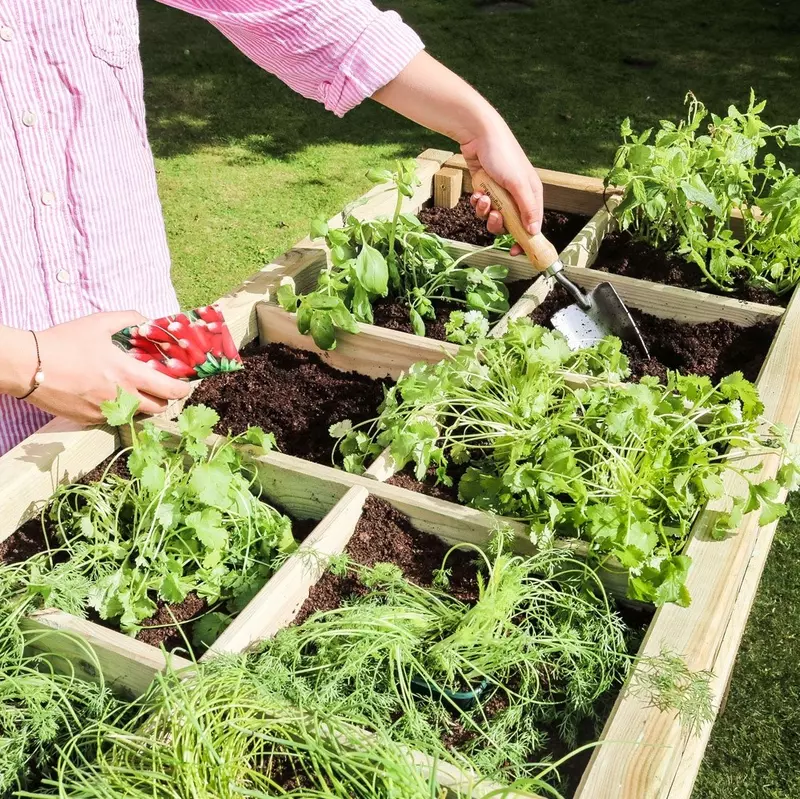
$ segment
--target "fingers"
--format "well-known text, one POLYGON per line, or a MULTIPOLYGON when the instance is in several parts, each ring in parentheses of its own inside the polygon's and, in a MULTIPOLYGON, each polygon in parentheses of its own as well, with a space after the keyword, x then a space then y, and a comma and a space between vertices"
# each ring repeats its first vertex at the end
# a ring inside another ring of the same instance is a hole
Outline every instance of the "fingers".
POLYGON ((489 214, 487 221, 487 230, 494 235, 500 235, 506 232, 502 216, 497 210, 492 210, 489 214))
POLYGON ((169 405, 169 401, 140 391, 139 396, 140 401, 139 408, 139 412, 150 415, 156 415, 165 411, 169 405))
POLYGON ((531 176, 526 180, 515 181, 506 187, 513 197, 519 211, 520 217, 526 229, 532 236, 541 232, 541 225, 543 213, 543 195, 541 182, 534 170, 531 176))
POLYGON ((141 324, 147 320, 143 315, 135 311, 116 311, 114 312, 106 312, 96 315, 102 318, 104 326, 111 335, 127 327, 141 324))
POLYGON ((139 393, 167 401, 181 399, 189 395, 190 387, 187 382, 165 375, 147 364, 132 359, 129 355, 119 352, 120 358, 125 359, 126 365, 125 369, 129 380, 139 393))
POLYGON ((471 204, 475 211, 476 215, 479 219, 486 220, 491 212, 491 200, 488 195, 478 192, 472 194, 470 200, 471 204))

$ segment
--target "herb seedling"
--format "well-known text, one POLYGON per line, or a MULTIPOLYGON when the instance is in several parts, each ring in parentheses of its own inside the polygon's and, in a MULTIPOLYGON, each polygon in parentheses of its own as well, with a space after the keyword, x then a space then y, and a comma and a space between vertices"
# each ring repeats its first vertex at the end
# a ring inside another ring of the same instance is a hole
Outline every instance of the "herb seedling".
POLYGON ((571 353, 563 337, 523 320, 513 321, 503 338, 484 340, 437 364, 417 363, 388 391, 378 420, 347 430, 342 425, 339 448, 347 470, 360 471, 366 460, 388 448, 399 470, 411 463, 422 480, 433 466, 439 481, 451 486, 453 467, 460 472, 459 498, 471 506, 530 522, 533 542, 541 545, 555 536, 584 538, 600 563, 611 555, 629 570, 629 596, 644 601, 689 603, 685 582, 690 561, 682 552, 696 515, 708 501, 724 496, 723 474, 738 473, 751 485, 748 501, 736 501, 730 513, 720 515, 715 533, 721 537, 735 530, 743 514, 760 508, 761 524, 769 524, 786 511, 776 499, 781 486, 794 486, 798 470, 794 460, 789 460, 775 479, 759 482, 742 462, 748 455, 791 451, 786 430, 765 424, 756 388, 736 372, 715 385, 706 377, 671 375, 665 385, 649 377, 636 384, 601 381, 579 388, 565 382, 564 370, 619 379, 627 375, 627 362, 616 339, 608 338, 595 347, 571 353))
POLYGON ((619 148, 605 183, 624 188, 623 199, 613 212, 622 227, 652 245, 674 250, 699 267, 708 282, 721 291, 732 291, 747 283, 782 295, 792 289, 800 279, 800 175, 777 160, 773 150, 800 145, 800 122, 790 126, 768 126, 761 118, 766 102, 757 102, 752 91, 746 111, 730 106, 725 117, 710 113, 710 124, 708 110, 691 94, 687 95, 688 117, 677 125, 663 119, 654 137, 651 128, 636 136, 627 118, 620 127, 624 144, 619 148), (730 224, 735 211, 741 215, 744 235, 734 235, 730 224))
MULTIPOLYGON (((425 335, 425 320, 435 318, 434 300, 444 299, 463 304, 466 312, 474 311, 487 318, 508 311, 508 291, 503 281, 509 272, 505 266, 491 266, 481 269, 462 265, 467 255, 454 259, 437 236, 426 232, 416 216, 402 212, 402 198, 413 196, 415 187, 419 185, 413 161, 400 161, 394 172, 373 169, 368 175, 375 184, 393 183, 397 192, 397 201, 392 218, 362 221, 346 213, 343 228, 332 228, 319 219, 313 223, 312 237, 324 237, 330 251, 331 265, 322 271, 314 292, 297 296, 293 281, 286 277, 277 291, 277 300, 284 309, 296 313, 299 332, 311 334, 317 346, 323 349, 335 348, 337 329, 357 334, 358 322, 373 323, 373 303, 379 298, 389 296, 402 299, 407 306, 412 329, 418 335, 425 335)), ((461 326, 458 336, 462 338, 471 332, 461 326)))

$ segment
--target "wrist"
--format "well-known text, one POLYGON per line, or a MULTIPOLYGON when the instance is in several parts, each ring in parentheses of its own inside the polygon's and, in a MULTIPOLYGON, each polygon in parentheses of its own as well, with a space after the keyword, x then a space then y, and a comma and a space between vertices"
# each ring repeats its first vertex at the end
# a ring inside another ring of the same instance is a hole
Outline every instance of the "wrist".
POLYGON ((0 328, 0 346, 4 355, 0 380, 0 392, 19 398, 28 393, 33 385, 39 362, 35 340, 30 331, 11 328, 0 328))

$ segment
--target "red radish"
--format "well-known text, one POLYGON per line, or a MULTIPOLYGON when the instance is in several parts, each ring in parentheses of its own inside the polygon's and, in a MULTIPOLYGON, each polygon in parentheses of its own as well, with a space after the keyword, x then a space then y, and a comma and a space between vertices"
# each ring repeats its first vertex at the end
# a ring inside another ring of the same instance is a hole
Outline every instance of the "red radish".
POLYGON ((206 353, 210 350, 212 338, 206 327, 206 323, 201 320, 200 320, 189 327, 189 338, 193 338, 200 348, 201 347, 206 353))
POLYGON ((152 323, 145 323, 139 327, 139 336, 158 342, 177 342, 177 337, 164 328, 152 323))
POLYGON ((196 370, 191 366, 175 358, 170 358, 164 363, 160 363, 153 361, 149 362, 157 369, 175 378, 181 378, 192 377, 196 375, 196 370))
POLYGON ((139 336, 132 336, 130 340, 133 347, 152 354, 155 357, 162 358, 163 354, 162 350, 165 351, 169 350, 170 345, 166 343, 162 343, 160 347, 154 342, 139 336))
POLYGON ((194 343, 186 339, 180 339, 179 344, 180 348, 185 352, 181 359, 191 366, 196 366, 205 362, 206 358, 206 352, 194 343))
POLYGON ((230 360, 239 361, 240 359, 237 348, 227 327, 226 327, 222 334, 222 347, 224 356, 230 360))
POLYGON ((144 362, 153 362, 157 362, 157 359, 161 356, 154 356, 153 353, 135 347, 128 351, 135 359, 144 362))
POLYGON ((203 321, 210 324, 211 323, 220 322, 222 318, 216 307, 212 305, 213 306, 204 306, 195 310, 203 321))

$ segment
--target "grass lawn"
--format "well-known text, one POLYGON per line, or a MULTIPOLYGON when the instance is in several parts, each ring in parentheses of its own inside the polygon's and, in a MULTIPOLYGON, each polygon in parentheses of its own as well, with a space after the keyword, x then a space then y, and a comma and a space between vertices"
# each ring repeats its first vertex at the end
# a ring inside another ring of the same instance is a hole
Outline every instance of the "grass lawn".
MULTIPOLYGON (((603 176, 615 151, 620 120, 629 115, 638 129, 681 115, 684 95, 689 89, 713 109, 746 102, 751 85, 768 103, 766 118, 774 124, 795 121, 800 113, 800 3, 751 0, 650 0, 533 0, 531 7, 505 12, 467 0, 409 0, 393 3, 422 36, 431 52, 479 88, 507 118, 534 162, 544 167, 603 176)), ((198 305, 220 296, 305 234, 308 220, 316 214, 330 216, 366 189, 366 169, 429 147, 451 147, 446 141, 368 102, 341 121, 262 72, 206 23, 146 0, 141 5, 141 34, 150 132, 173 259, 173 277, 184 306, 198 305)), ((695 794, 698 799, 795 799, 800 795, 800 573, 787 564, 800 545, 800 524, 789 520, 780 529, 738 662, 728 707, 716 726, 695 794)))

